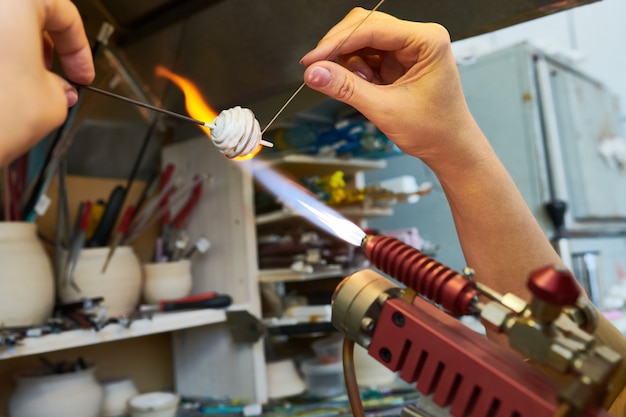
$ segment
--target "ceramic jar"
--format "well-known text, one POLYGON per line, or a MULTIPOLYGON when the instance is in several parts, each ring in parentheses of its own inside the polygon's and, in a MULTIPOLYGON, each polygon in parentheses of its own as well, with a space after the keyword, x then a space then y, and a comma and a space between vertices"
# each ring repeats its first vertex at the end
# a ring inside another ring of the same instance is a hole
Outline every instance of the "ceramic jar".
POLYGON ((9 417, 65 417, 69 416, 76 417, 99 417, 103 395, 103 391, 94 374, 95 368, 89 368, 81 371, 46 375, 30 375, 24 374, 17 377, 17 387, 9 401, 9 417))
POLYGON ((128 378, 118 378, 101 381, 104 393, 104 397, 102 405, 101 414, 102 417, 110 417, 127 416, 129 412, 129 400, 139 394, 138 390, 132 379, 128 378))
POLYGON ((181 298, 187 296, 191 293, 192 285, 191 262, 187 259, 174 262, 148 263, 144 265, 144 270, 145 278, 143 290, 144 301, 149 304, 157 304, 160 300, 181 298))
POLYGON ((27 222, 0 222, 0 327, 29 327, 42 325, 51 315, 54 307, 54 276, 51 261, 37 235, 36 224, 27 222))
POLYGON ((123 246, 116 249, 104 272, 103 268, 109 251, 109 247, 83 248, 80 253, 75 269, 74 280, 78 289, 64 281, 58 283, 58 296, 62 303, 68 303, 78 301, 83 298, 105 297, 101 305, 107 308, 107 316, 113 317, 126 315, 135 309, 141 296, 142 278, 142 270, 141 263, 131 247, 123 246))

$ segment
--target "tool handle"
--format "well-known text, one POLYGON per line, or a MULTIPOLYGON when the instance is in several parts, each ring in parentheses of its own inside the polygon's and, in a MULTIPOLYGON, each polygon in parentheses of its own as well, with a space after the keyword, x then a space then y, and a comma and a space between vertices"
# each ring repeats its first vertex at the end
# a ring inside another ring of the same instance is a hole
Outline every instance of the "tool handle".
POLYGON ((88 247, 98 247, 105 246, 109 238, 125 199, 126 191, 124 187, 118 184, 113 190, 108 201, 102 218, 90 240, 86 243, 88 247))
MULTIPOLYGON (((165 190, 166 187, 168 187, 172 179, 175 168, 175 165, 170 163, 165 168, 160 180, 160 190, 165 190)), ((165 194, 159 205, 161 207, 167 207, 169 204, 169 199, 170 193, 165 194)), ((167 209, 162 215, 162 220, 160 221, 164 224, 169 223, 170 219, 170 213, 167 209)))
POLYGON ((86 201, 82 209, 82 212, 80 220, 79 229, 85 233, 88 228, 89 222, 91 214, 92 209, 92 205, 91 201, 86 201))
POLYGON ((194 296, 175 300, 164 300, 159 303, 162 311, 173 311, 191 309, 218 308, 226 307, 232 304, 232 297, 229 295, 219 295, 215 293, 206 293, 198 296, 194 296))
POLYGON ((174 220, 173 223, 175 229, 180 229, 183 223, 197 204, 200 198, 202 191, 203 182, 198 182, 194 187, 192 191, 191 195, 189 199, 185 205, 177 215, 174 220))
POLYGON ((126 233, 129 224, 131 220, 134 213, 135 209, 134 205, 128 205, 124 213, 124 215, 118 227, 118 230, 122 235, 126 233))

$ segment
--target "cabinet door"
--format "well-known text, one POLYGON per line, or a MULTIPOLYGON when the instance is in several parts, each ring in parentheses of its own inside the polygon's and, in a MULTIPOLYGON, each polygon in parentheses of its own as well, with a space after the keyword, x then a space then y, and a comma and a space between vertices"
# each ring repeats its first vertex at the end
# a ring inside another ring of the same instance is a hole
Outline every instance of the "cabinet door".
POLYGON ((555 118, 559 129, 559 138, 563 164, 564 175, 571 209, 575 221, 582 222, 615 220, 620 221, 626 220, 626 167, 619 165, 614 159, 602 157, 600 150, 608 140, 624 136, 620 134, 618 99, 606 90, 598 83, 572 70, 556 65, 550 65, 550 82, 553 93, 555 118))

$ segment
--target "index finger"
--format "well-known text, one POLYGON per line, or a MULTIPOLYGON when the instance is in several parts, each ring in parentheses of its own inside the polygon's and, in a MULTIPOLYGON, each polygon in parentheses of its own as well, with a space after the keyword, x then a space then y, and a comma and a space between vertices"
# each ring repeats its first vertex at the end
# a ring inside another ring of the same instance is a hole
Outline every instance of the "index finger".
POLYGON ((55 49, 59 57, 60 63, 67 78, 76 83, 83 84, 90 84, 96 75, 89 43, 79 12, 75 5, 70 0, 49 0, 45 9, 43 28, 50 36, 54 43, 55 49))

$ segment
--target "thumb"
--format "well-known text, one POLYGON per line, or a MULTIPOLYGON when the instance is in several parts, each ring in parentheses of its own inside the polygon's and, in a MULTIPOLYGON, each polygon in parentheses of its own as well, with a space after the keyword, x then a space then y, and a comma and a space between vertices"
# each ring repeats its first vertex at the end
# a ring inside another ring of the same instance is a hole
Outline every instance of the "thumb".
POLYGON ((310 66, 305 70, 304 77, 304 81, 309 87, 330 97, 343 102, 355 108, 366 117, 371 120, 370 116, 374 116, 376 108, 380 103, 377 103, 372 99, 377 96, 375 90, 378 87, 340 65, 334 63, 329 61, 320 61, 310 66))

